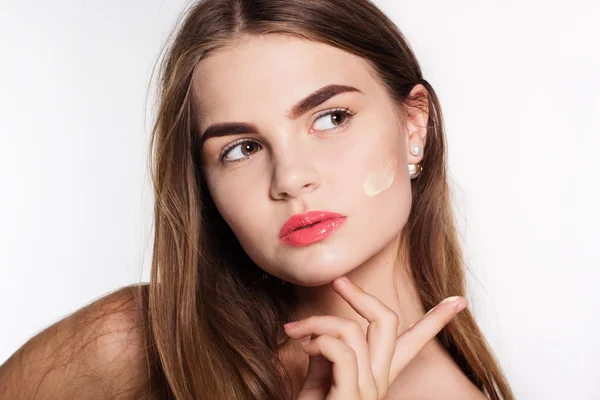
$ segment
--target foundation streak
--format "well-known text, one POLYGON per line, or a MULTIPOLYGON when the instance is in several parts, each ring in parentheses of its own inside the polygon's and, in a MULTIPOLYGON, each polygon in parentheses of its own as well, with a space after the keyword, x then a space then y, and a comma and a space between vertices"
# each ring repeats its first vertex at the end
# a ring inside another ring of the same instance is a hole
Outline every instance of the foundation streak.
POLYGON ((363 187, 366 195, 371 197, 376 195, 391 187, 394 180, 394 177, 397 170, 397 157, 393 156, 385 167, 368 174, 363 183, 363 187))

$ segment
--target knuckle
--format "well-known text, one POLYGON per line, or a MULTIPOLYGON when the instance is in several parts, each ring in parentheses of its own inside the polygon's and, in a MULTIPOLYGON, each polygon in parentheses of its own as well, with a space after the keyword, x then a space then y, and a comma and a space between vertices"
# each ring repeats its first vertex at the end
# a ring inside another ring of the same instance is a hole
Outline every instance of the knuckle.
POLYGON ((388 320, 390 324, 393 325, 397 326, 399 323, 399 317, 394 311, 390 310, 387 312, 386 313, 385 319, 387 322, 388 320))
POLYGON ((354 350, 349 346, 346 345, 340 355, 340 356, 344 362, 351 362, 356 361, 356 354, 354 350))
POLYGON ((326 346, 330 346, 333 342, 337 340, 337 339, 331 336, 327 335, 321 335, 312 340, 317 344, 317 346, 322 348, 326 346))
POLYGON ((313 339, 311 339, 311 343, 312 342, 320 346, 324 344, 324 342, 327 342, 328 340, 326 335, 321 335, 313 339))
POLYGON ((356 342, 362 341, 366 340, 366 337, 362 327, 358 321, 352 321, 348 324, 347 328, 342 335, 346 337, 348 340, 352 340, 356 342))
POLYGON ((355 320, 351 320, 348 324, 348 329, 353 331, 356 333, 360 333, 361 335, 363 334, 362 327, 359 322, 355 320))

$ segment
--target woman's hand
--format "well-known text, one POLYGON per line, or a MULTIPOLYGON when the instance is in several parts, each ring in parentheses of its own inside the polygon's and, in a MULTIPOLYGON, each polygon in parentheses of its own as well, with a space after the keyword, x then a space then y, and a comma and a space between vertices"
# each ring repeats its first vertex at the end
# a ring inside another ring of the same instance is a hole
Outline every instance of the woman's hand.
POLYGON ((308 370, 297 400, 380 400, 384 398, 390 386, 401 371, 443 328, 452 318, 466 306, 466 298, 459 296, 446 299, 436 306, 416 323, 398 336, 399 317, 394 312, 378 299, 343 277, 333 281, 333 289, 352 306, 354 310, 370 322, 365 339, 360 323, 345 318, 330 316, 314 316, 298 321, 296 325, 286 328, 287 335, 297 340, 310 335, 314 338, 302 347, 310 356, 308 370))

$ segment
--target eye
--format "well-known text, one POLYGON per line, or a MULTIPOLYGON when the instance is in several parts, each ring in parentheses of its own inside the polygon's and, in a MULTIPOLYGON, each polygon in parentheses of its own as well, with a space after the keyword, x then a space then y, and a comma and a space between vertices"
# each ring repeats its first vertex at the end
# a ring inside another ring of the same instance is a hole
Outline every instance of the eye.
POLYGON ((225 162, 233 162, 242 160, 249 157, 252 153, 257 151, 262 148, 259 144, 253 141, 246 139, 240 139, 224 148, 219 159, 225 162))
POLYGON ((343 108, 334 109, 327 111, 323 113, 315 120, 315 125, 312 126, 318 125, 317 122, 321 120, 325 121, 325 128, 317 129, 318 131, 325 130, 335 130, 347 124, 343 121, 349 120, 355 113, 347 107, 343 108), (330 128, 327 128, 328 123, 334 125, 330 128))

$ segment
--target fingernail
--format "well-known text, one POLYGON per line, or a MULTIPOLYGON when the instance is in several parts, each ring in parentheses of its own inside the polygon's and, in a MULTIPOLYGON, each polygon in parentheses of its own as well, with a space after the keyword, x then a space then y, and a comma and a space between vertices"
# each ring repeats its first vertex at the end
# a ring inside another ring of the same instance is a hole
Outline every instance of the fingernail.
POLYGON ((350 282, 349 278, 346 277, 348 276, 343 275, 345 276, 341 276, 339 279, 346 282, 350 282))
POLYGON ((467 306, 467 302, 466 301, 462 301, 456 306, 455 310, 457 313, 463 310, 467 306))
POLYGON ((284 328, 291 328, 298 324, 298 321, 293 321, 295 322, 289 322, 291 323, 284 324, 284 328))
POLYGON ((449 297, 440 302, 440 304, 445 303, 456 301, 459 297, 460 296, 451 296, 453 297, 449 297))

